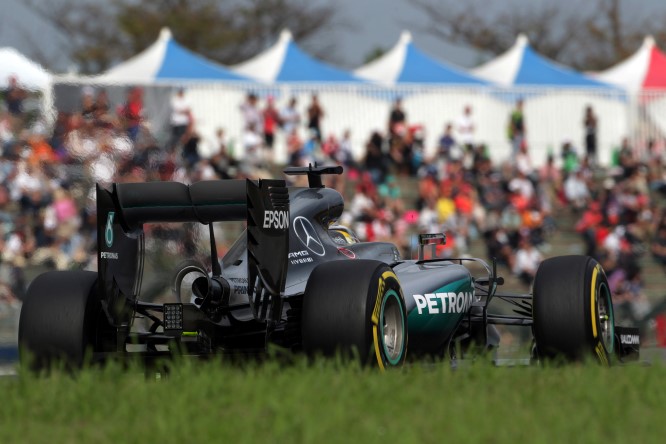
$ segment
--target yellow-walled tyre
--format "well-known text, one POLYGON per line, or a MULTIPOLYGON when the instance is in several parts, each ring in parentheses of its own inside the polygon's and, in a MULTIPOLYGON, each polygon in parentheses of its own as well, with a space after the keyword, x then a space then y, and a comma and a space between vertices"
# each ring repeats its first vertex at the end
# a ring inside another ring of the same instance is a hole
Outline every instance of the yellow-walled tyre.
POLYGON ((560 256, 543 261, 536 274, 533 288, 533 328, 538 359, 563 359, 569 361, 577 361, 592 358, 604 365, 609 365, 615 348, 613 308, 610 289, 604 272, 601 266, 595 259, 585 256, 560 256))
POLYGON ((331 356, 338 352, 345 356, 358 356, 363 364, 375 365, 382 369, 401 366, 405 359, 407 351, 407 318, 404 297, 397 277, 390 267, 381 262, 372 260, 340 260, 321 264, 316 267, 310 276, 304 293, 302 319, 302 340, 304 351, 311 355, 320 354, 331 356))

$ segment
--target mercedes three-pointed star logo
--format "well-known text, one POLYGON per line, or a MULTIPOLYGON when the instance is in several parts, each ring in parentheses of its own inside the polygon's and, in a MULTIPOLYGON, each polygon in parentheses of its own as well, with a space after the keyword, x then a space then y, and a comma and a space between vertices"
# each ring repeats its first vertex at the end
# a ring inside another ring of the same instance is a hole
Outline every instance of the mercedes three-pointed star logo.
POLYGON ((303 245, 311 252, 319 256, 324 256, 325 252, 324 246, 311 222, 302 216, 299 216, 294 219, 293 224, 294 232, 303 245))

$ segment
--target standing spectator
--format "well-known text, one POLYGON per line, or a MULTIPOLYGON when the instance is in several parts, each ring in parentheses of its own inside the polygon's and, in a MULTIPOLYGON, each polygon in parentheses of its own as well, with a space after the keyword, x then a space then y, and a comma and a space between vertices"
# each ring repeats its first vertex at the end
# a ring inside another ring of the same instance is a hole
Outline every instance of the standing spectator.
POLYGON ((311 101, 310 105, 307 110, 308 121, 307 126, 308 129, 315 132, 317 140, 320 144, 322 139, 321 122, 324 116, 324 111, 319 102, 317 94, 313 93, 311 97, 311 101))
POLYGON ((388 129, 391 136, 398 134, 398 127, 404 126, 406 122, 406 114, 402 107, 402 100, 399 96, 395 101, 389 115, 388 129))
POLYGON ((255 125, 250 124, 246 128, 242 137, 242 142, 245 154, 243 159, 245 163, 253 167, 258 167, 263 163, 261 146, 263 141, 260 133, 255 125))
POLYGON ((289 156, 289 165, 294 166, 301 166, 302 163, 301 160, 303 156, 303 142, 299 136, 298 129, 299 128, 293 127, 287 137, 287 149, 289 156))
POLYGON ((524 142, 526 131, 523 110, 523 100, 519 99, 516 103, 516 108, 511 112, 508 130, 508 134, 510 141, 512 144, 512 154, 515 156, 518 152, 520 147, 524 142))
POLYGON ((171 107, 170 126, 171 124, 171 139, 168 148, 170 151, 174 151, 177 146, 184 142, 184 137, 192 120, 192 113, 190 104, 185 95, 183 88, 179 88, 176 93, 171 99, 170 103, 171 107))
POLYGON ((87 85, 82 88, 81 107, 81 115, 86 122, 92 122, 94 118, 95 108, 95 92, 92 86, 87 85))
POLYGON ((245 101, 240 107, 243 119, 243 126, 246 130, 251 128, 253 132, 254 131, 259 130, 262 122, 261 113, 257 105, 257 96, 253 93, 248 93, 245 101))
POLYGON ((388 169, 387 160, 382 150, 383 140, 382 135, 374 131, 366 145, 366 154, 364 162, 365 169, 369 172, 373 182, 376 184, 383 183, 388 169))
POLYGON ((122 116, 124 120, 127 134, 129 138, 132 142, 136 142, 138 138, 143 112, 143 90, 138 87, 133 87, 128 92, 126 101, 122 109, 122 116))
POLYGON ((6 155, 7 151, 6 151, 11 145, 14 139, 12 124, 10 114, 0 109, 0 152, 6 155))
POLYGON ((354 159, 352 142, 351 137, 351 132, 349 129, 345 129, 342 139, 340 140, 339 153, 337 160, 337 162, 342 164, 347 169, 356 169, 357 167, 354 159))
POLYGON ((475 125, 471 117, 472 109, 470 105, 466 105, 464 108, 463 114, 458 120, 456 125, 457 129, 459 143, 463 145, 467 152, 472 152, 474 145, 474 139, 475 125))
POLYGON ((289 101, 288 105, 280 111, 280 120, 282 124, 282 128, 287 137, 291 136, 293 130, 297 128, 301 121, 300 115, 296 109, 297 105, 297 99, 293 96, 289 101))
POLYGON ((8 111, 11 117, 12 123, 12 129, 15 133, 20 129, 23 122, 23 101, 27 95, 26 91, 19 85, 17 77, 14 74, 8 77, 8 87, 5 92, 5 99, 8 111))
POLYGON ((594 113, 592 106, 589 105, 586 107, 583 124, 585 133, 585 140, 586 154, 594 166, 596 163, 597 139, 597 133, 598 121, 596 116, 594 113))
POLYGON ((182 152, 182 157, 186 165, 191 168, 195 166, 200 160, 199 149, 200 137, 193 125, 189 125, 188 129, 184 135, 184 142, 182 152))
POLYGON ((264 148, 269 151, 269 157, 272 157, 272 153, 276 129, 280 124, 280 116, 274 105, 274 98, 270 95, 267 99, 266 107, 263 111, 263 131, 265 144, 264 148))
POLYGON ((94 110, 94 122, 97 127, 111 128, 115 123, 110 114, 109 115, 110 107, 109 100, 107 91, 104 89, 100 89, 97 94, 95 101, 94 110))

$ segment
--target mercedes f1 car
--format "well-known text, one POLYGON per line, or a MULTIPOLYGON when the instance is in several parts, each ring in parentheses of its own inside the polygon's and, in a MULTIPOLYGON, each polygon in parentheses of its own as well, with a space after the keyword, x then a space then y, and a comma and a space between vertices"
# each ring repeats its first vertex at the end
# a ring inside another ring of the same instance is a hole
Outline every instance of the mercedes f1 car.
POLYGON ((610 288, 601 266, 591 257, 569 256, 545 260, 538 269, 531 295, 499 291, 505 280, 497 275, 494 261, 490 264, 480 259, 427 257, 430 248, 446 241, 443 234, 420 234, 417 259, 404 259, 392 243, 360 242, 350 229, 336 224, 345 206, 341 194, 322 185, 322 174, 341 174, 342 167, 286 168, 286 175, 307 175, 309 187, 287 187, 285 180, 225 180, 197 182, 189 186, 178 182, 117 183, 109 190, 97 186, 98 246, 98 271, 51 271, 37 277, 30 285, 20 318, 19 339, 21 355, 29 355, 34 366, 41 369, 59 358, 78 365, 90 356, 95 360, 139 354, 147 359, 179 353, 203 356, 219 353, 251 353, 265 351, 271 344, 312 355, 344 353, 381 368, 401 366, 405 360, 424 356, 456 358, 456 350, 467 350, 472 342, 486 349, 497 347, 501 338, 495 325, 518 325, 532 330, 534 359, 557 357, 576 360, 590 356, 604 364, 637 356, 639 343, 638 329, 615 326, 610 288), (158 222, 198 222, 210 228, 211 271, 190 260, 174 274, 174 301, 157 304, 140 298, 145 250, 143 224, 158 222), (213 222, 246 221, 247 228, 222 259, 218 260, 213 222), (503 300, 513 304, 513 314, 500 314, 490 309, 493 300, 503 300), (473 261, 486 271, 474 277, 469 266, 473 261), (148 321, 144 329, 135 328, 138 317, 148 321), (182 290, 187 276, 196 277, 182 290))

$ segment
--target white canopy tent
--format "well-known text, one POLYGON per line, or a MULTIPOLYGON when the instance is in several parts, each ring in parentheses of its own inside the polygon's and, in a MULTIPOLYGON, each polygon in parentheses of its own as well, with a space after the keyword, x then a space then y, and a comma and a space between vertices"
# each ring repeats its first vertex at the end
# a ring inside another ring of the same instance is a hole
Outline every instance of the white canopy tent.
POLYGON ((0 48, 0 88, 7 88, 10 77, 14 76, 22 87, 30 90, 41 91, 47 91, 51 86, 52 77, 46 70, 13 48, 9 47, 0 48))

